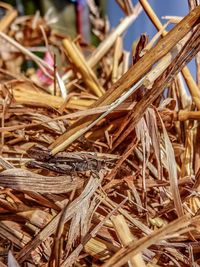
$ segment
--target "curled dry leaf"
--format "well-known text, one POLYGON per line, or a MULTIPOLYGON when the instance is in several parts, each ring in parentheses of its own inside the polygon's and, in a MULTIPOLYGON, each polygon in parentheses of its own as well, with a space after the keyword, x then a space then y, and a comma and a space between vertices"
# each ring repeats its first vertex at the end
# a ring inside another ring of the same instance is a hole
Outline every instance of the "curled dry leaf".
POLYGON ((16 190, 20 190, 33 191, 41 193, 65 193, 73 190, 76 188, 80 188, 83 184, 83 180, 79 178, 76 176, 68 176, 70 175, 62 176, 52 177, 36 174, 27 170, 20 169, 18 168, 14 168, 16 169, 12 169, 6 170, 0 173, 0 186, 4 187, 5 188, 11 188, 16 190))

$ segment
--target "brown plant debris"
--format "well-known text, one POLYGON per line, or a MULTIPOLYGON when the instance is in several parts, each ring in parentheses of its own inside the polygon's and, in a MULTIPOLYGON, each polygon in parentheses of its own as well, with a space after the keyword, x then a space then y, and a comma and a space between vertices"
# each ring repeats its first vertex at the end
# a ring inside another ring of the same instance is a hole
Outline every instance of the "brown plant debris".
POLYGON ((73 40, 68 36, 62 35, 51 28, 51 20, 48 14, 42 17, 37 13, 33 16, 20 17, 10 5, 1 2, 0 7, 5 10, 5 15, 0 22, 0 104, 1 111, 0 172, 0 266, 39 266, 43 267, 94 266, 112 267, 123 266, 143 267, 170 266, 200 266, 200 216, 200 129, 199 125, 200 115, 199 59, 200 43, 200 7, 195 0, 188 1, 189 13, 183 18, 171 17, 166 14, 167 24, 162 24, 147 0, 141 0, 134 6, 131 1, 116 1, 125 16, 114 30, 110 31, 108 23, 101 15, 94 0, 88 1, 92 31, 99 41, 97 47, 84 43, 80 36, 73 40), (144 11, 159 32, 149 41, 148 36, 142 33, 138 40, 133 40, 132 51, 125 51, 123 45, 124 32, 137 18, 144 11), (196 63, 196 77, 191 74, 187 65, 194 58, 196 63), (168 25, 174 23, 172 30, 167 32, 168 25))

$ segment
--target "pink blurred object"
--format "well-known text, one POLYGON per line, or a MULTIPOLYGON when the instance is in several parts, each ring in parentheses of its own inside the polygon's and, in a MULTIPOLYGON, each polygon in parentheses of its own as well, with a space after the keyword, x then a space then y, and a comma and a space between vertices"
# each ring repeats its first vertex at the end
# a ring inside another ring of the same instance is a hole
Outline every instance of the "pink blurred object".
MULTIPOLYGON (((52 79, 45 74, 41 69, 38 69, 36 72, 37 76, 42 84, 45 85, 51 85, 53 83, 53 79, 52 79)), ((44 57, 44 61, 49 64, 49 65, 53 67, 54 65, 54 61, 50 53, 48 52, 46 52, 44 57)), ((49 74, 53 76, 53 72, 52 72, 48 70, 47 70, 49 74)))

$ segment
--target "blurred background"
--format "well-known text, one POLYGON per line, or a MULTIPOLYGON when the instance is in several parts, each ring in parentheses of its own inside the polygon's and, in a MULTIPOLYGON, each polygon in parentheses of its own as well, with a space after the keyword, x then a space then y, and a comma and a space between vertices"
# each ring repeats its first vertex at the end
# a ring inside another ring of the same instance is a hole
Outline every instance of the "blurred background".
MULTIPOLYGON (((87 0, 22 0, 9 0, 5 1, 2 1, 14 5, 21 15, 25 15, 34 14, 38 9, 42 15, 43 15, 50 11, 57 20, 58 21, 51 26, 60 33, 69 35, 74 38, 78 35, 77 34, 81 35, 84 41, 96 45, 98 44, 98 40, 92 35, 90 29, 89 12, 87 4, 87 0)), ((188 0, 149 0, 149 2, 161 20, 163 24, 167 21, 161 17, 166 16, 185 16, 189 11, 188 0)), ((146 33, 150 39, 155 35, 157 31, 144 12, 142 12, 125 34, 124 42, 124 46, 127 51, 131 51, 132 46, 135 40, 136 40, 140 37, 141 33, 146 33)), ((107 17, 110 28, 111 29, 117 26, 119 22, 124 16, 124 14, 115 0, 96 0, 95 3, 99 8, 101 17, 107 17)), ((190 62, 190 68, 193 73, 194 71, 194 63, 190 62)), ((132 0, 133 4, 137 4, 137 0, 132 0)))
MULTIPOLYGON (((87 41, 90 37, 89 17, 88 19, 89 14, 87 4, 87 0, 26 0, 6 0, 5 2, 9 3, 16 7, 17 11, 22 15, 34 14, 38 9, 44 15, 50 8, 54 14, 59 20, 52 26, 60 32, 66 33, 74 37, 75 37, 77 33, 82 33, 87 41)), ((188 0, 149 0, 149 2, 161 20, 165 23, 167 21, 162 19, 162 16, 184 16, 188 13, 189 9, 188 4, 188 0)), ((125 49, 130 50, 133 40, 138 38, 142 32, 148 34, 150 38, 157 32, 154 27, 147 17, 143 11, 134 24, 129 28, 128 33, 125 38, 125 49)), ((108 16, 111 28, 117 26, 121 18, 125 17, 124 16, 123 12, 118 5, 115 0, 96 0, 95 2, 100 8, 101 16, 108 16)), ((136 5, 137 0, 131 1, 136 5)))

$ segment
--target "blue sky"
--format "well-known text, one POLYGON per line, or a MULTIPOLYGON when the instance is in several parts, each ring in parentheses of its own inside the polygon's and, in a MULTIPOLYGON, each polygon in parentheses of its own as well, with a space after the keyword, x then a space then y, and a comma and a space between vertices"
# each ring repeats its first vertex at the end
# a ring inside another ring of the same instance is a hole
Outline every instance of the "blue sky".
MULTIPOLYGON (((187 15, 189 11, 188 2, 187 0, 150 0, 148 1, 152 7, 163 24, 166 23, 166 20, 163 20, 162 17, 167 15, 174 16, 183 16, 187 15)), ((154 26, 143 11, 126 33, 124 40, 124 46, 127 51, 130 51, 134 40, 138 39, 141 33, 147 33, 147 34, 151 40, 153 35, 157 32, 154 26)), ((107 10, 110 23, 112 28, 116 26, 124 15, 120 8, 116 3, 115 0, 107 0, 107 10)), ((190 62, 189 66, 194 77, 196 80, 195 73, 195 65, 193 61, 192 65, 190 62)), ((133 1, 134 4, 138 1, 133 1)))

